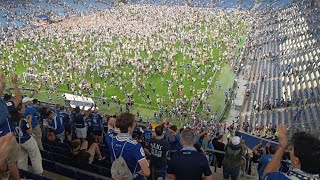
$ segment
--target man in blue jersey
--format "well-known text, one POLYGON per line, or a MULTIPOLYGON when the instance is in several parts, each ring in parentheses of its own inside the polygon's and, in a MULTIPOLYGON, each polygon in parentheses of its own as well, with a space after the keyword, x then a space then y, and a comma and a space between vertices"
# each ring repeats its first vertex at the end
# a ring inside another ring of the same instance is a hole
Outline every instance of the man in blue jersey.
POLYGON ((71 119, 69 112, 66 111, 65 107, 61 106, 60 108, 60 112, 59 113, 62 119, 63 124, 65 129, 65 134, 67 138, 67 140, 71 141, 72 139, 72 134, 71 119))
POLYGON ((42 132, 39 123, 39 119, 38 121, 39 114, 35 108, 33 106, 32 108, 33 98, 28 97, 24 97, 22 100, 23 105, 26 107, 24 116, 26 116, 26 114, 30 114, 32 116, 32 120, 31 125, 33 130, 33 134, 35 139, 37 142, 38 146, 40 150, 43 150, 42 141, 42 132))
POLYGON ((65 137, 65 131, 62 118, 60 115, 61 114, 57 114, 51 110, 48 110, 46 114, 48 120, 48 124, 49 128, 53 129, 55 134, 56 138, 62 142, 64 141, 65 137))
POLYGON ((102 131, 103 127, 102 122, 103 117, 98 113, 98 109, 96 108, 92 113, 87 116, 86 120, 88 127, 92 133, 94 139, 96 143, 98 143, 100 142, 100 138, 102 135, 102 131))
POLYGON ((132 174, 134 174, 135 180, 142 180, 146 177, 150 175, 150 171, 149 166, 145 157, 144 151, 141 145, 136 141, 132 140, 132 132, 134 131, 135 123, 134 115, 129 113, 123 113, 117 117, 115 126, 120 129, 120 133, 115 137, 107 136, 108 140, 107 139, 109 150, 111 153, 112 161, 118 158, 122 151, 122 156, 126 163, 132 174))
MULTIPOLYGON (((21 103, 22 97, 19 88, 17 84, 17 75, 14 75, 11 80, 12 84, 14 85, 14 89, 16 97, 14 98, 10 95, 5 95, 3 101, 0 97, 0 137, 6 137, 7 135, 15 131, 14 130, 11 120, 13 114, 17 114, 16 106, 21 103), (12 112, 14 111, 15 113, 12 112)), ((16 141, 14 140, 10 149, 10 151, 7 158, 6 159, 5 163, 0 163, 0 175, 3 177, 8 168, 9 171, 11 176, 16 180, 20 180, 20 178, 19 171, 17 166, 18 150, 18 145, 16 141)), ((6 86, 6 82, 4 74, 0 74, 0 95, 1 97, 6 86)))
POLYGON ((192 180, 201 179, 208 180, 212 180, 212 173, 209 166, 209 163, 205 155, 199 152, 193 147, 195 143, 195 138, 193 130, 188 128, 181 132, 181 141, 183 148, 181 151, 174 153, 171 159, 168 164, 167 177, 171 179, 192 180))
POLYGON ((320 140, 309 134, 303 133, 298 133, 293 136, 291 142, 292 145, 288 146, 287 133, 287 129, 284 125, 280 126, 278 131, 279 135, 279 145, 278 149, 273 157, 270 162, 265 169, 264 174, 264 180, 290 180, 292 179, 297 180, 313 180, 320 179, 319 175, 320 169, 320 140), (290 158, 293 169, 289 171, 285 174, 279 171, 280 166, 280 162, 285 151, 290 151, 290 158))
POLYGON ((152 131, 148 129, 144 126, 142 127, 143 133, 143 139, 147 144, 149 142, 152 137, 152 131))
POLYGON ((265 168, 271 160, 276 151, 276 147, 272 145, 267 145, 266 151, 268 152, 264 152, 264 153, 259 160, 259 166, 257 167, 261 167, 258 170, 259 175, 259 179, 262 180, 263 178, 263 173, 265 169, 265 168))

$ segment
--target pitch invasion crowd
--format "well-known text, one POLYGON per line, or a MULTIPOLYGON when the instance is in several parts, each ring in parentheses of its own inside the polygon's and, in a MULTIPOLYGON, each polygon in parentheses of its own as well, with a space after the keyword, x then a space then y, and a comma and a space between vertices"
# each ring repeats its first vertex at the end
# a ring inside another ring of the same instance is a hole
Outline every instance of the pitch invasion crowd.
MULTIPOLYGON (((212 92, 213 74, 217 71, 221 71, 220 63, 221 59, 227 59, 232 66, 235 60, 236 47, 239 35, 244 33, 238 29, 245 26, 243 20, 248 14, 241 12, 218 12, 207 9, 193 8, 186 6, 176 6, 125 5, 107 10, 95 14, 71 18, 61 22, 50 25, 44 28, 31 29, 23 31, 1 31, 1 39, 2 55, 1 68, 6 74, 16 71, 17 64, 22 64, 26 69, 21 80, 27 86, 39 90, 44 88, 57 94, 58 86, 66 85, 69 90, 75 94, 80 95, 88 94, 101 100, 109 98, 120 101, 115 94, 105 94, 110 86, 123 92, 126 98, 125 103, 132 105, 134 101, 132 93, 124 89, 128 88, 138 92, 141 99, 148 106, 156 106, 160 108, 165 104, 169 105, 169 112, 182 118, 184 110, 194 114, 198 105, 204 105, 209 115, 212 106, 205 101, 212 92), (166 88, 167 92, 157 92, 155 85, 146 81, 149 77, 157 74, 164 75, 161 79, 162 83, 166 88), (212 59, 212 52, 213 48, 218 48, 220 54, 219 59, 212 59), (152 99, 150 94, 144 92, 148 88, 152 89, 157 98, 152 99), (174 59, 178 54, 184 54, 180 64, 174 59), (190 88, 184 88, 183 81, 193 82, 190 88), (196 88, 196 84, 201 82, 201 86, 196 88), (190 93, 190 97, 186 96, 186 90, 190 93), (223 50, 226 45, 228 54, 223 50), (128 66, 132 70, 126 70, 128 66)), ((226 101, 230 99, 228 91, 225 96, 226 101)), ((215 87, 220 89, 220 82, 218 81, 215 87)))

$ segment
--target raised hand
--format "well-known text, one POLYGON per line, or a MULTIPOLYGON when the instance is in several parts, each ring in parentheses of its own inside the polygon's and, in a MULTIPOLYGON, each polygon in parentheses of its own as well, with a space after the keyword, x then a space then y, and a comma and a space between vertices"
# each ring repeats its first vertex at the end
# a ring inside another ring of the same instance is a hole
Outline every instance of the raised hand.
POLYGON ((282 147, 286 149, 288 145, 287 134, 287 127, 284 125, 280 125, 278 129, 279 137, 279 143, 280 147, 282 147))
POLYGON ((0 76, 0 82, 2 86, 5 86, 6 84, 5 76, 6 75, 2 74, 0 76))
POLYGON ((12 84, 16 84, 17 82, 17 78, 18 78, 17 74, 15 74, 13 75, 11 80, 12 84))

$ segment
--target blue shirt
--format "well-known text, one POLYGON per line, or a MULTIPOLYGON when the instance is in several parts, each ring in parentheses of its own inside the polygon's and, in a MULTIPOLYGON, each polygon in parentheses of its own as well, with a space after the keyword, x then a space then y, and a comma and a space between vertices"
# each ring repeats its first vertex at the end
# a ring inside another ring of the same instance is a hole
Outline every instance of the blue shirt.
POLYGON ((108 129, 108 130, 105 136, 104 137, 104 143, 109 144, 107 145, 111 144, 111 141, 110 141, 112 138, 117 136, 117 133, 113 130, 115 129, 108 129))
POLYGON ((103 126, 102 123, 102 116, 100 114, 96 113, 91 113, 86 120, 87 123, 89 127, 91 127, 93 131, 101 131, 103 126))
POLYGON ((16 137, 16 140, 19 144, 19 140, 20 138, 20 143, 22 144, 29 140, 31 137, 31 135, 27 133, 27 129, 28 131, 31 127, 31 126, 24 118, 22 121, 21 119, 21 123, 19 128, 19 122, 15 123, 14 124, 14 131, 15 129, 14 133, 16 137))
MULTIPOLYGON (((107 143, 108 141, 108 147, 111 154, 112 160, 113 161, 117 158, 119 158, 123 145, 125 144, 124 150, 123 151, 122 156, 127 164, 128 167, 132 173, 136 173, 141 170, 141 168, 139 164, 139 161, 145 159, 145 156, 144 151, 141 145, 141 144, 136 141, 133 141, 132 138, 131 134, 125 133, 119 133, 116 137, 106 136, 108 138, 107 143), (113 151, 114 150, 115 155, 114 157, 113 151)), ((144 178, 143 176, 139 175, 133 179, 138 180, 143 180, 144 178)))
POLYGON ((152 132, 149 130, 145 130, 143 133, 144 141, 149 142, 152 136, 152 132))
POLYGON ((34 128, 39 125, 38 119, 36 118, 40 115, 39 114, 36 109, 30 106, 28 107, 26 107, 24 114, 24 116, 31 115, 32 115, 32 119, 31 124, 32 128, 34 128))
POLYGON ((263 176, 264 171, 269 162, 271 161, 272 157, 270 154, 263 154, 260 159, 259 162, 260 165, 261 163, 261 166, 258 172, 260 177, 262 178, 263 176))
POLYGON ((10 120, 9 119, 9 114, 7 105, 1 98, 0 100, 0 137, 5 136, 7 133, 12 132, 13 128, 13 127, 10 120))
POLYGON ((64 128, 62 116, 61 118, 60 114, 57 114, 53 119, 48 121, 49 126, 53 128, 55 131, 55 133, 56 135, 61 134, 64 132, 64 128))

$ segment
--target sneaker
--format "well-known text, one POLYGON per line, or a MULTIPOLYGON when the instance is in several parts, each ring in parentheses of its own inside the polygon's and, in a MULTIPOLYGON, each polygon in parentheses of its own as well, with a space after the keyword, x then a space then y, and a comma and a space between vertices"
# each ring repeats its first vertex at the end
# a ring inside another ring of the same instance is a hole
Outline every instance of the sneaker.
POLYGON ((98 159, 98 161, 101 161, 105 159, 105 157, 100 158, 102 159, 98 159))

